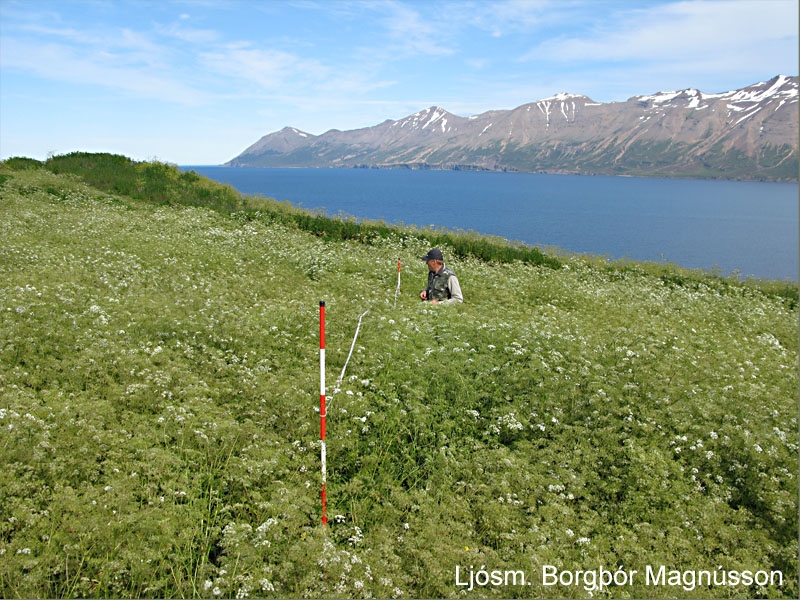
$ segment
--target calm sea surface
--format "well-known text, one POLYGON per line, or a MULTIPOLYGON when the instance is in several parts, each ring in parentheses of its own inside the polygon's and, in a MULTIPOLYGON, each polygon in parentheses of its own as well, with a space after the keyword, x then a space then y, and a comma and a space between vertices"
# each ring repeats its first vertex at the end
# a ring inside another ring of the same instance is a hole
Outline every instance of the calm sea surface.
POLYGON ((595 254, 612 258, 672 262, 688 268, 719 269, 722 273, 773 279, 798 279, 798 184, 789 183, 742 182, 480 172, 347 169, 270 169, 195 166, 181 167, 230 185, 243 193, 287 200, 306 209, 322 209, 329 215, 345 214, 358 218, 424 226, 433 225, 453 230, 472 230, 543 247, 555 246, 571 252, 595 254))

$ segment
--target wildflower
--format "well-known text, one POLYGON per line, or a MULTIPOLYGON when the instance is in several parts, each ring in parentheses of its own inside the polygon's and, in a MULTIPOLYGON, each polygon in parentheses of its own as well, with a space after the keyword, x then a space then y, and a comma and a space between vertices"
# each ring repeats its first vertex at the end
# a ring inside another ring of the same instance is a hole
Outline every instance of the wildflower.
POLYGON ((262 534, 266 532, 271 526, 278 524, 277 520, 271 517, 269 519, 260 525, 256 530, 257 532, 262 534))
POLYGON ((363 534, 358 526, 354 526, 353 529, 354 533, 348 539, 349 544, 353 546, 360 544, 363 540, 363 534))

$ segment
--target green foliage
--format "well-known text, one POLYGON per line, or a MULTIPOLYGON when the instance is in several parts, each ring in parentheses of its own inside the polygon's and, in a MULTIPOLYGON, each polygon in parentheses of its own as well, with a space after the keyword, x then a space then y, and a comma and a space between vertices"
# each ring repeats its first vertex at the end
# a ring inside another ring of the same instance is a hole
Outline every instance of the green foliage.
POLYGON ((258 217, 293 225, 304 231, 308 231, 328 241, 356 241, 369 245, 381 244, 391 237, 406 237, 426 241, 429 246, 447 247, 452 255, 464 258, 471 257, 485 261, 506 263, 516 261, 545 266, 556 269, 560 267, 560 262, 556 257, 546 255, 537 248, 521 244, 510 244, 506 240, 484 236, 471 232, 452 231, 444 229, 422 229, 410 227, 403 228, 390 226, 385 223, 365 220, 361 221, 343 216, 333 217, 294 210, 283 211, 273 201, 265 200, 260 204, 250 202, 258 217))
MULTIPOLYGON (((167 203, 207 207, 225 214, 240 211, 248 218, 258 218, 294 226, 313 233, 328 241, 354 240, 369 244, 393 235, 403 235, 402 230, 380 222, 361 221, 345 216, 330 218, 326 216, 296 209, 290 205, 261 197, 242 198, 233 188, 210 181, 193 171, 181 172, 177 167, 158 162, 138 163, 118 155, 75 152, 67 155, 52 157, 45 166, 54 173, 71 173, 79 176, 87 183, 102 190, 156 203, 167 203)), ((561 265, 557 258, 543 254, 538 248, 520 244, 512 245, 499 238, 482 237, 472 232, 454 232, 441 229, 437 230, 412 230, 411 235, 427 240, 430 245, 447 245, 455 255, 466 257, 471 256, 487 261, 508 262, 516 260, 557 268, 561 265)))
POLYGON ((231 188, 200 177, 193 171, 182 173, 176 166, 158 162, 136 162, 124 156, 101 153, 74 152, 69 154, 52 157, 46 161, 45 167, 56 174, 69 173, 78 176, 89 185, 104 191, 158 204, 178 204, 207 207, 227 213, 233 212, 242 208, 242 200, 239 194, 231 188))
POLYGON ((798 352, 796 283, 733 280, 661 265, 561 256, 558 269, 522 261, 479 260, 476 252, 450 253, 467 302, 457 306, 434 306, 417 300, 426 275, 420 257, 439 233, 325 218, 257 197, 240 199, 240 211, 225 213, 225 192, 199 176, 169 166, 101 158, 130 176, 136 197, 112 191, 118 184, 90 162, 79 167, 106 181, 104 190, 52 169, 14 170, 0 165, 0 232, 0 597, 588 597, 581 585, 543 585, 541 568, 639 570, 637 581, 593 590, 594 597, 797 597, 798 429, 796 405, 798 352), (783 585, 697 586, 645 585, 645 568, 675 570, 782 571, 783 585), (327 304, 328 528, 320 526, 320 490, 318 305, 327 304), (456 570, 524 571, 527 581, 467 589, 456 582, 456 570), (187 207, 170 194, 197 186, 208 191, 208 203, 187 207), (368 309, 343 381, 336 381, 349 350, 358 316, 368 309), (394 306, 397 258, 403 263, 401 295, 394 306))
POLYGON ((25 157, 11 157, 1 162, 1 164, 8 169, 16 171, 41 168, 42 164, 40 161, 25 157))
POLYGON ((124 195, 134 196, 138 190, 138 179, 136 165, 134 161, 124 156, 101 153, 92 153, 74 152, 69 154, 50 157, 45 163, 44 167, 56 174, 67 173, 78 175, 89 185, 104 191, 124 195))

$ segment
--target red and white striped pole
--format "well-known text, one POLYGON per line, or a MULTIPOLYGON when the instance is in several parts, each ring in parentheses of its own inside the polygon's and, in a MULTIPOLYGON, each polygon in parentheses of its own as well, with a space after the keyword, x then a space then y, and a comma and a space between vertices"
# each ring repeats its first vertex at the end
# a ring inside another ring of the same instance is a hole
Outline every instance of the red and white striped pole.
POLYGON ((325 302, 321 300, 319 304, 320 308, 320 431, 321 453, 321 517, 323 526, 327 526, 327 509, 326 486, 327 473, 326 454, 326 403, 325 380, 325 302))

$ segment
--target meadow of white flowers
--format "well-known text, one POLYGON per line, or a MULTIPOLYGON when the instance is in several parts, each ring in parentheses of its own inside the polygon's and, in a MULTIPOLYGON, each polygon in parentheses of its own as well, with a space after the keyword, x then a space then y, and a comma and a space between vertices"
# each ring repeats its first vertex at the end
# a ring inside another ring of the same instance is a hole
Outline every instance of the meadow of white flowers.
POLYGON ((375 243, 331 242, 257 215, 223 215, 207 209, 151 205, 99 192, 72 177, 34 170, 5 173, 0 196, 0 597, 587 597, 797 597, 798 459, 798 310, 795 303, 759 288, 709 277, 681 285, 637 267, 564 256, 561 269, 485 262, 444 253, 461 280, 465 304, 433 307, 417 299, 426 277, 426 242, 405 229, 375 243), (650 585, 643 577, 593 590, 570 584, 544 585, 542 565, 575 570, 666 570, 782 573, 781 585, 762 581, 708 586, 650 585), (320 524, 318 301, 326 300, 328 382, 333 383, 349 351, 358 316, 369 309, 328 416, 328 528, 320 524), (456 568, 488 574, 469 589, 456 580, 456 568), (487 576, 494 573, 525 572, 524 584, 487 576), (403 265, 401 291, 395 304, 398 258, 403 265))

